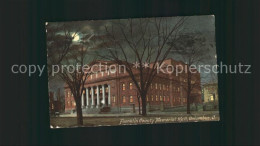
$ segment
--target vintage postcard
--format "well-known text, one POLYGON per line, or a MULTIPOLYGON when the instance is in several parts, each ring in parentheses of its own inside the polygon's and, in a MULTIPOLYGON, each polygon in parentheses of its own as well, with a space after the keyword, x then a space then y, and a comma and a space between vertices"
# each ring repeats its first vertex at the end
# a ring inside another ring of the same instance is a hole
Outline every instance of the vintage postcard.
POLYGON ((201 16, 162 17, 144 18, 114 19, 108 20, 94 20, 63 22, 46 22, 46 33, 48 60, 49 112, 50 116, 50 128, 56 128, 111 126, 171 123, 193 122, 214 121, 219 121, 219 104, 217 70, 217 59, 215 37, 215 19, 214 15, 203 15, 201 16))

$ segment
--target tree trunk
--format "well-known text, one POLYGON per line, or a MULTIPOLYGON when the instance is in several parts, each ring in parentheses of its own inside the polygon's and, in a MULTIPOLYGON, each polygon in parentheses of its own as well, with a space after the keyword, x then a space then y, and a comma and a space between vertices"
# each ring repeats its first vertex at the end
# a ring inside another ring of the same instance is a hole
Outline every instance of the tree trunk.
POLYGON ((141 97, 142 101, 142 115, 145 116, 147 115, 146 110, 146 96, 144 95, 141 97))
POLYGON ((79 101, 75 103, 77 104, 76 105, 77 119, 77 125, 82 126, 83 124, 83 118, 81 105, 80 101, 82 101, 80 99, 82 98, 78 97, 79 101))
POLYGON ((187 98, 187 114, 191 114, 190 109, 190 95, 188 95, 187 98))
POLYGON ((140 106, 140 97, 137 97, 138 101, 138 105, 139 115, 141 115, 140 106))
POLYGON ((188 73, 187 82, 187 114, 191 114, 190 109, 190 105, 191 101, 190 97, 191 91, 191 74, 189 70, 188 72, 187 75, 188 73))

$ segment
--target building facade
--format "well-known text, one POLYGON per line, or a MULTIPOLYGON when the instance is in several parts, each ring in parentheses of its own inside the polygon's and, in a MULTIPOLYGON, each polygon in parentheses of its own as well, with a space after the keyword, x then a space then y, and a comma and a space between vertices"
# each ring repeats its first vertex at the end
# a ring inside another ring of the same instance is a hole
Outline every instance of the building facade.
POLYGON ((50 114, 52 114, 64 112, 64 110, 62 102, 60 97, 59 90, 57 91, 59 92, 49 92, 49 108, 50 114))
POLYGON ((218 84, 216 83, 210 83, 212 84, 207 84, 203 85, 203 95, 204 103, 212 102, 217 101, 218 101, 218 84))
MULTIPOLYGON (((105 107, 109 107, 113 109, 123 111, 134 107, 138 108, 138 92, 136 87, 133 81, 129 75, 126 71, 124 72, 121 66, 113 64, 115 68, 109 70, 102 68, 101 71, 95 73, 89 76, 84 87, 83 95, 81 100, 83 109, 89 109, 105 107)), ((149 87, 148 92, 146 96, 147 106, 152 109, 160 108, 161 104, 165 107, 171 107, 185 105, 187 101, 187 94, 186 87, 187 77, 186 73, 181 73, 178 75, 176 75, 176 65, 186 65, 182 62, 176 61, 172 59, 168 59, 164 61, 162 69, 155 77, 149 87), (170 69, 165 66, 171 66, 171 71, 169 72, 170 69)), ((201 94, 200 79, 200 75, 197 71, 194 75, 191 82, 195 82, 199 85, 194 87, 191 94, 192 96, 192 102, 196 102, 201 103, 201 94)), ((73 96, 69 88, 65 84, 65 111, 75 110, 76 104, 74 100, 73 96)), ((139 74, 137 70, 133 70, 133 72, 137 79, 138 79, 139 74)), ((143 75, 146 75, 145 70, 143 75)), ((110 67, 112 66, 110 63, 110 67)))

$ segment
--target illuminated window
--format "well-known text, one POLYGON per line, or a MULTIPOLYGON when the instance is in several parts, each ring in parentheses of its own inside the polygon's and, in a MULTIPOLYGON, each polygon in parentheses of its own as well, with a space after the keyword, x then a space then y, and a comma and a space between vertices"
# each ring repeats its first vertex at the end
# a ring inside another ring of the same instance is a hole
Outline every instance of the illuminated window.
POLYGON ((179 86, 177 91, 180 92, 180 89, 179 86))
POLYGON ((54 104, 52 104, 51 108, 54 109, 54 104))
POLYGON ((108 93, 108 87, 106 87, 105 92, 108 93))
POLYGON ((211 102, 212 101, 214 100, 214 99, 212 95, 210 97, 211 102))
POLYGON ((155 89, 157 89, 157 83, 155 83, 155 89))
POLYGON ((166 101, 166 98, 165 95, 163 100, 166 101))
POLYGON ((122 90, 125 90, 125 84, 123 82, 122 86, 122 90))
POLYGON ((151 95, 151 101, 153 101, 153 95, 151 95))
POLYGON ((134 102, 133 101, 133 96, 130 96, 130 103, 134 102))
POLYGON ((74 106, 76 106, 75 100, 73 103, 74 106))
POLYGON ((129 89, 132 90, 133 86, 132 88, 133 85, 131 81, 129 84, 129 89))
POLYGON ((156 97, 156 101, 158 101, 159 100, 157 94, 156 97))
POLYGON ((113 97, 113 101, 115 104, 116 100, 116 97, 114 95, 113 97))
POLYGON ((104 75, 104 72, 101 72, 103 78, 104 75))
POLYGON ((163 99, 161 95, 160 97, 160 101, 163 101, 163 99))
POLYGON ((148 102, 149 100, 148 94, 146 98, 147 100, 148 102))
POLYGON ((124 96, 121 98, 123 99, 123 103, 126 103, 126 97, 124 96))

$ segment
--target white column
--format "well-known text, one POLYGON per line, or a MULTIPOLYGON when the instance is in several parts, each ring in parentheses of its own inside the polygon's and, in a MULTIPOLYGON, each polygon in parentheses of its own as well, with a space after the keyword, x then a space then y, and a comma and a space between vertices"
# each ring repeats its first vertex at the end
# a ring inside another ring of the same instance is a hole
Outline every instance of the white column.
POLYGON ((99 94, 100 90, 99 92, 99 86, 97 86, 97 106, 96 107, 98 108, 100 104, 100 99, 99 94))
POLYGON ((87 87, 86 90, 86 104, 87 102, 86 108, 89 107, 89 91, 87 87))
POLYGON ((92 102, 92 106, 91 106, 93 109, 94 105, 94 90, 92 86, 91 89, 91 94, 92 102))
POLYGON ((84 95, 82 91, 82 93, 81 102, 83 108, 84 104, 84 95))
POLYGON ((108 104, 110 107, 111 101, 111 100, 110 97, 111 99, 110 92, 110 85, 108 85, 108 104))
POLYGON ((103 101, 102 102, 104 107, 105 105, 105 87, 106 86, 102 85, 102 91, 103 101))

